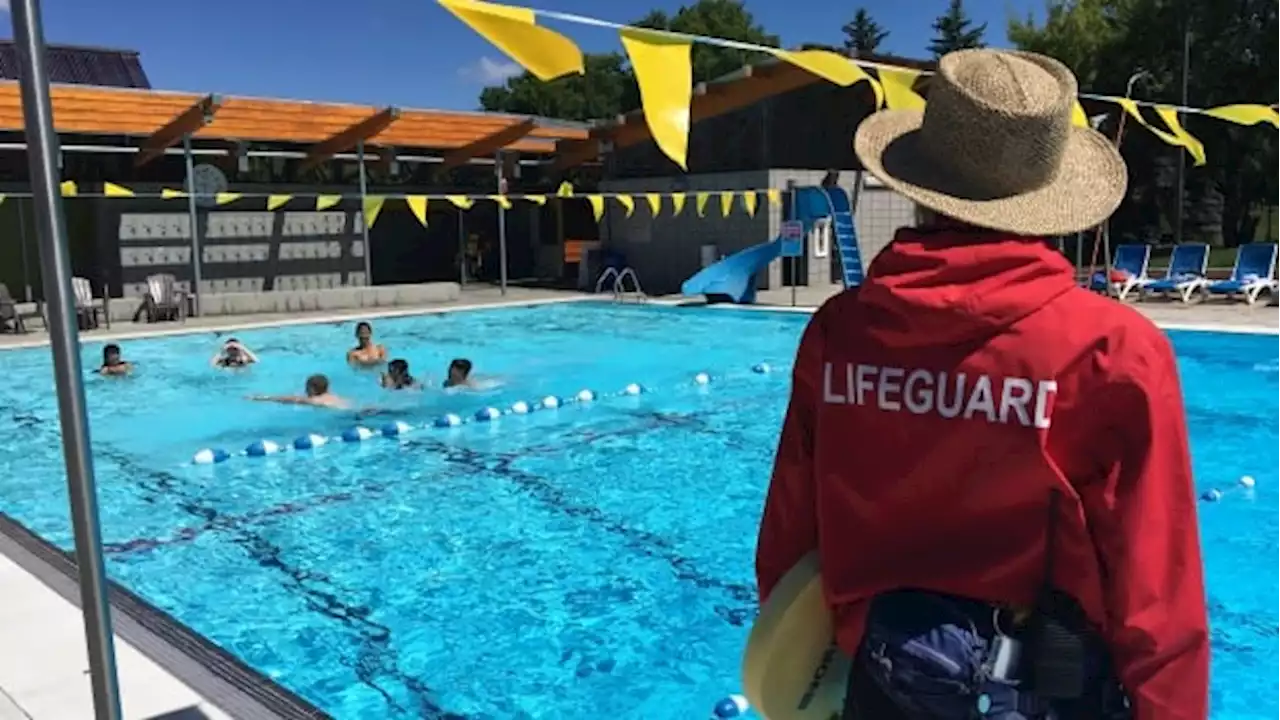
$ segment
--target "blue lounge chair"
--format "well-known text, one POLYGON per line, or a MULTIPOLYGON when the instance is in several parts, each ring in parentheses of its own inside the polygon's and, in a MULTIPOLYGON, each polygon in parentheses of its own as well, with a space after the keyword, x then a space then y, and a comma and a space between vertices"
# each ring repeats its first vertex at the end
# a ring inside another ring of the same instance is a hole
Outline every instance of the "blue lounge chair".
POLYGON ((1123 300, 1148 280, 1147 271, 1150 255, 1150 246, 1143 244, 1125 244, 1117 246, 1112 269, 1125 273, 1125 279, 1109 283, 1104 271, 1095 273, 1090 280, 1090 289, 1100 292, 1111 290, 1115 291, 1119 299, 1123 300))
POLYGON ((1162 278, 1148 280, 1138 289, 1141 295, 1156 293, 1169 297, 1176 294, 1182 303, 1188 303, 1193 294, 1207 286, 1206 271, 1210 253, 1208 244, 1187 244, 1174 247, 1166 273, 1162 278))
POLYGON ((1251 305, 1256 303, 1262 292, 1272 290, 1273 284, 1272 277, 1276 269, 1277 243, 1252 243, 1239 246, 1231 276, 1225 280, 1209 282, 1206 287, 1209 293, 1230 296, 1240 295, 1251 305))

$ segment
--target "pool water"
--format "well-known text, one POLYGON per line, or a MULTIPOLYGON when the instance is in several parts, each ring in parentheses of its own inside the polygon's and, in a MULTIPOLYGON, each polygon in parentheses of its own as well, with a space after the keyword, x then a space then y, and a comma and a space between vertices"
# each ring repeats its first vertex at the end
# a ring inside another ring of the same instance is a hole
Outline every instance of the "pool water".
MULTIPOLYGON (((196 334, 121 343, 138 368, 134 378, 86 380, 110 576, 337 718, 701 718, 722 696, 739 690, 739 659, 755 609, 753 558, 756 529, 786 397, 791 359, 807 314, 569 303, 522 308, 424 315, 375 322, 376 337, 434 388, 421 393, 383 391, 372 374, 345 367, 353 323, 321 324, 237 332, 264 362, 246 371, 215 371, 208 364, 221 339, 196 334), (448 412, 469 418, 478 408, 573 395, 586 387, 601 394, 596 401, 448 429, 426 427, 407 435, 203 466, 189 462, 196 449, 241 450, 259 438, 286 444, 309 431, 333 437, 360 421, 375 429, 394 419, 422 427, 448 412), (335 391, 380 414, 359 420, 353 412, 252 403, 245 395, 298 393, 306 375, 327 373, 335 391), (503 382, 491 391, 448 395, 436 390, 451 357, 472 358, 477 374, 503 382), (649 390, 638 398, 619 394, 631 382, 649 390), (700 371, 711 375, 705 387, 691 381, 700 371)), ((1234 720, 1277 715, 1277 485, 1277 344, 1276 337, 1176 332, 1199 485, 1224 489, 1222 501, 1200 506, 1213 623, 1215 719, 1234 720), (1243 474, 1257 478, 1252 494, 1236 486, 1243 474)), ((0 423, 7 420, 9 439, 0 448, 0 508, 58 546, 72 548, 48 350, 0 351, 0 423)), ((101 343, 83 349, 86 368, 99 364, 101 343)))

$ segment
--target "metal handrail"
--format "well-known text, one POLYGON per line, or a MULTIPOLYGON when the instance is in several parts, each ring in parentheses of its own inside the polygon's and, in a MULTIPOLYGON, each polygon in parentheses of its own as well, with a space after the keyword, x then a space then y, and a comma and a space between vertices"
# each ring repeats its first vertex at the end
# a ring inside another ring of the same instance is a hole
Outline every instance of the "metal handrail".
POLYGON ((614 282, 613 291, 616 296, 616 292, 617 280, 619 273, 615 267, 607 267, 601 274, 595 286, 594 292, 598 294, 601 292, 606 282, 610 277, 614 277, 614 282))
POLYGON ((643 302, 646 298, 639 281, 637 274, 632 267, 627 267, 618 273, 614 283, 614 291, 615 299, 619 301, 625 301, 627 292, 625 286, 625 281, 628 277, 632 280, 633 286, 633 292, 639 302, 643 302))

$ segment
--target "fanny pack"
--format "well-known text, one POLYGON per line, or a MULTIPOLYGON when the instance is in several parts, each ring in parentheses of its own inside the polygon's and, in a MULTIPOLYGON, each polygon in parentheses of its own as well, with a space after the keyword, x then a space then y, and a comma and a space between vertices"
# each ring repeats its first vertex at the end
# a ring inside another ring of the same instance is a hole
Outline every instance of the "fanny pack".
MULTIPOLYGON (((924 591, 899 591, 877 597, 871 604, 864 635, 851 672, 868 682, 850 682, 850 695, 856 695, 856 688, 874 687, 899 717, 908 720, 964 720, 970 718, 997 720, 1106 720, 1130 717, 1128 702, 1115 677, 1106 647, 1090 628, 1075 602, 1051 587, 1058 494, 1050 494, 1044 587, 1025 625, 1017 627, 1011 612, 984 602, 924 591)), ((856 709, 859 699, 852 696, 850 706, 856 709)))

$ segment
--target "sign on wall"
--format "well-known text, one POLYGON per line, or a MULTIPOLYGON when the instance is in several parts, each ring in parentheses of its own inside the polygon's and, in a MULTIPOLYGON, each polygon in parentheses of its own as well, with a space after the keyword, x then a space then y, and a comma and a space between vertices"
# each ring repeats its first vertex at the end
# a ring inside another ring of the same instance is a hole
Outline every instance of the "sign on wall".
POLYGON ((802 221, 782 221, 780 235, 781 251, 780 256, 785 257, 803 257, 804 239, 804 226, 802 221))

